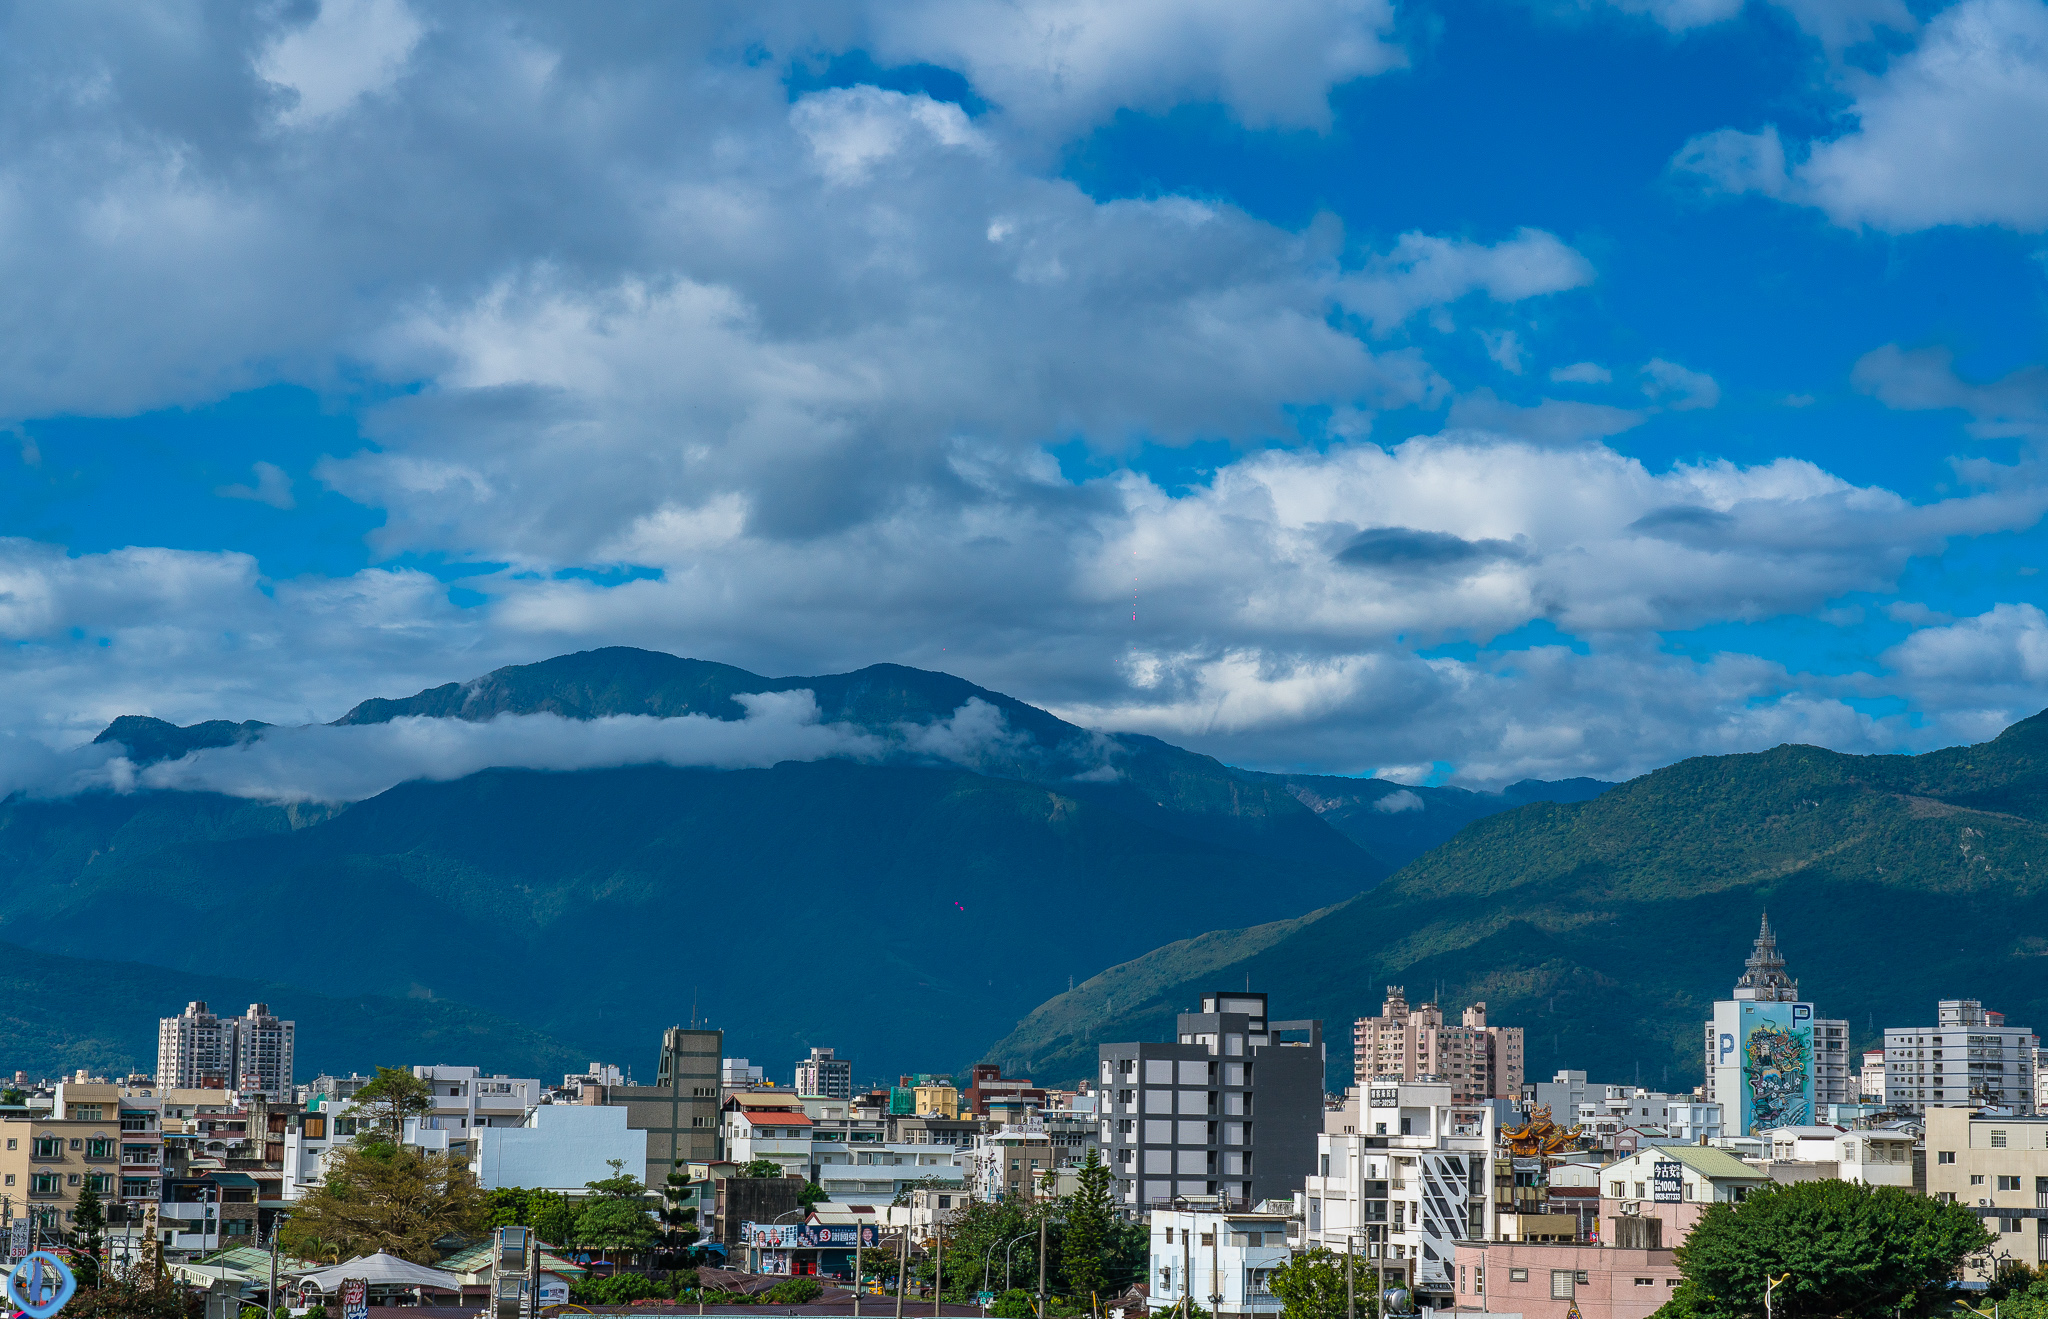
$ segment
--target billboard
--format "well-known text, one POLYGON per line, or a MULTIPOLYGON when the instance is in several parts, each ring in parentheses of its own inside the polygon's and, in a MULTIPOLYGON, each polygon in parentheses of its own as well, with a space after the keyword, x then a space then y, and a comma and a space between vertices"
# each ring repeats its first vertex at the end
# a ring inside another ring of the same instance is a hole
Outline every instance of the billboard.
POLYGON ((350 1278, 342 1281, 340 1294, 343 1319, 367 1319, 368 1311, 367 1284, 363 1279, 350 1278))
POLYGON ((743 1222, 741 1226, 740 1243, 749 1247, 782 1248, 800 1247, 810 1244, 804 1239, 805 1225, 795 1223, 783 1224, 766 1224, 743 1222))
POLYGON ((1717 1011, 1717 1061, 1735 1082, 1733 1095, 1723 1094, 1717 1081, 1717 1095, 1741 1135, 1784 1126, 1811 1124, 1814 1104, 1812 1004, 1768 1001, 1739 1001, 1716 1006, 1735 1010, 1727 1014, 1717 1011))
POLYGON ((1653 1163, 1651 1174, 1654 1203, 1679 1203, 1682 1199, 1682 1165, 1675 1161, 1661 1160, 1653 1163))

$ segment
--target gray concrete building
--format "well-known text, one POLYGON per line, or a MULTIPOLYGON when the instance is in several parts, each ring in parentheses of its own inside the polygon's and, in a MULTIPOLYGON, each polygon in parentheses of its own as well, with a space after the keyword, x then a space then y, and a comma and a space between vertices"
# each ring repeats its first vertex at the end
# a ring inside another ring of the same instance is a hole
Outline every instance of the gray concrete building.
POLYGON ((1325 1053, 1320 1020, 1271 1021, 1264 993, 1221 992, 1203 995, 1200 1012, 1179 1014, 1175 1042, 1100 1045, 1101 1142, 1121 1202, 1136 1209, 1169 1203, 1180 1197, 1217 1197, 1227 1206, 1248 1207, 1263 1200, 1290 1197, 1313 1165, 1323 1122, 1325 1053))
POLYGON ((655 1086, 584 1086, 583 1103, 625 1106, 628 1126, 647 1132, 647 1158, 643 1181, 657 1191, 677 1165, 715 1162, 723 1157, 720 1129, 722 1030, 671 1027, 664 1032, 655 1086))

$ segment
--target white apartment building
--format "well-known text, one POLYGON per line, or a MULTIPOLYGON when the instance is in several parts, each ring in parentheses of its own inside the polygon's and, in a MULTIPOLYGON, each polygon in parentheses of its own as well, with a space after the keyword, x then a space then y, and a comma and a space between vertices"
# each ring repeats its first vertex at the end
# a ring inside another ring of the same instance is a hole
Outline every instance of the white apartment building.
POLYGON ((471 1151, 471 1131, 488 1127, 518 1127, 526 1124, 528 1113, 540 1104, 542 1088, 538 1078, 513 1078, 502 1075, 484 1076, 478 1067, 436 1065, 412 1067, 413 1076, 430 1084, 433 1111, 416 1119, 407 1119, 405 1140, 430 1148, 446 1149, 466 1159, 471 1151))
MULTIPOLYGON (((1151 1267, 1148 1309, 1155 1313, 1172 1309, 1185 1298, 1215 1315, 1278 1315, 1285 1304, 1269 1290, 1272 1273, 1291 1258, 1286 1215, 1250 1212, 1220 1213, 1212 1209, 1155 1209, 1150 1213, 1151 1267)), ((1371 1274, 1360 1278, 1362 1296, 1372 1295, 1371 1274)))
POLYGON ((1940 1000, 1936 1026, 1885 1030, 1884 1103, 1920 1114, 1932 1108, 1999 1106, 2021 1115, 2035 1112, 2036 1062, 2040 1039, 2027 1027, 2007 1027, 2002 1014, 1985 1010, 1978 999, 1940 1000))
POLYGON ((727 1160, 743 1165, 760 1159, 777 1163, 785 1173, 809 1177, 813 1167, 812 1119, 800 1106, 746 1107, 736 1105, 726 1111, 723 1135, 727 1160))
POLYGON ((627 1127, 627 1111, 621 1106, 566 1104, 546 1104, 534 1108, 520 1127, 486 1126, 472 1134, 470 1166, 479 1186, 486 1191, 512 1187, 547 1190, 570 1195, 586 1195, 588 1183, 615 1175, 609 1164, 615 1160, 634 1173, 646 1166, 648 1132, 627 1127))
POLYGON ((1818 1164, 1821 1177, 1867 1185, 1913 1187, 1913 1137, 1905 1132, 1878 1130, 1845 1130, 1830 1125, 1779 1128, 1763 1133, 1768 1157, 1774 1162, 1794 1162, 1818 1164))
POLYGON ((237 1090, 246 1095, 261 1094, 271 1098, 290 1099, 294 1094, 292 1083, 295 1043, 295 1023, 272 1016, 267 1004, 252 1003, 242 1017, 219 1017, 209 1011, 205 1001, 192 1001, 180 1016, 160 1018, 156 1083, 158 1088, 237 1090))
POLYGON ((834 1049, 813 1047, 807 1059, 796 1062, 794 1070, 794 1086, 799 1096, 846 1100, 851 1098, 853 1087, 850 1060, 837 1058, 834 1049))
POLYGON ((1930 1108, 1926 1116, 1926 1191, 1935 1199, 1968 1207, 1999 1239, 1989 1250, 1965 1262, 1965 1279, 1986 1279, 2002 1254, 2032 1266, 2048 1265, 2048 1119, 2011 1117, 1953 1107, 1930 1108))
POLYGON ((1357 1133, 1319 1135, 1315 1170, 1307 1179, 1296 1210, 1305 1222, 1303 1247, 1323 1246, 1341 1254, 1353 1246, 1366 1258, 1406 1274, 1417 1295, 1448 1300, 1454 1295, 1454 1244, 1462 1240, 1491 1240, 1497 1229, 1492 1167, 1496 1144, 1495 1112, 1491 1105, 1453 1102, 1453 1088, 1445 1082, 1402 1082, 1365 1087, 1357 1133))
POLYGON ((268 1004, 253 1003, 236 1022, 234 1088, 245 1097, 258 1094, 274 1099, 289 1100, 294 1096, 293 1075, 295 1044, 295 1022, 281 1019, 270 1013, 268 1004))
MULTIPOLYGON (((1864 1051, 1862 1055, 1862 1064, 1857 1076, 1856 1092, 1860 1102, 1878 1104, 1884 1103, 1884 1049, 1878 1048, 1864 1051)), ((2037 1076, 2040 1069, 2037 1064, 2037 1076)))

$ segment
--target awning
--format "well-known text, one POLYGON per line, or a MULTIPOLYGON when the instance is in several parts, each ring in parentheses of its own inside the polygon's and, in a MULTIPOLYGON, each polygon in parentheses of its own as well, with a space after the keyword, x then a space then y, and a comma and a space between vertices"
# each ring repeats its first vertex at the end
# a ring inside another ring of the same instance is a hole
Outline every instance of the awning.
POLYGON ((409 1262, 384 1252, 371 1255, 300 1275, 300 1284, 315 1286, 323 1293, 336 1293, 345 1279, 360 1278, 373 1287, 421 1287, 434 1290, 461 1292, 461 1280, 448 1272, 409 1262))

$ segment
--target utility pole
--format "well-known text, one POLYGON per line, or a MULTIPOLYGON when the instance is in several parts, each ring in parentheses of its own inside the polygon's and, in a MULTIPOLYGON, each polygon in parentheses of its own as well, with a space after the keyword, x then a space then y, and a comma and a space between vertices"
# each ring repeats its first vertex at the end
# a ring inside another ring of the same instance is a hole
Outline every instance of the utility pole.
POLYGON ((943 1276, 943 1224, 934 1210, 935 1250, 934 1314, 935 1319, 941 1314, 941 1300, 943 1276))
POLYGON ((269 1288, 267 1296, 267 1306, 271 1319, 275 1319, 279 1309, 277 1291, 278 1253, 278 1242, 279 1230, 287 1215, 280 1213, 273 1217, 270 1235, 270 1257, 269 1288))
POLYGON ((1212 1250, 1211 1289, 1210 1298, 1212 1303, 1210 1309, 1212 1319, 1219 1319, 1221 1312, 1221 1302, 1223 1298, 1223 1286, 1220 1271, 1220 1237, 1223 1227, 1219 1204, 1219 1216, 1215 1230, 1210 1234, 1212 1250))
POLYGON ((1184 1256, 1181 1283, 1181 1290, 1185 1313, 1191 1317, 1192 1302, 1191 1255, 1191 1237, 1193 1214, 1189 1213, 1182 1229, 1184 1256))
POLYGON ((895 1319, 902 1319, 905 1279, 907 1268, 907 1251, 909 1228, 907 1222, 899 1239, 899 1273, 895 1307, 895 1319))
POLYGON ((1042 1213, 1039 1224, 1038 1265, 1039 1278, 1038 1287, 1038 1319, 1045 1319, 1047 1294, 1046 1285, 1046 1249, 1048 1217, 1042 1213))

